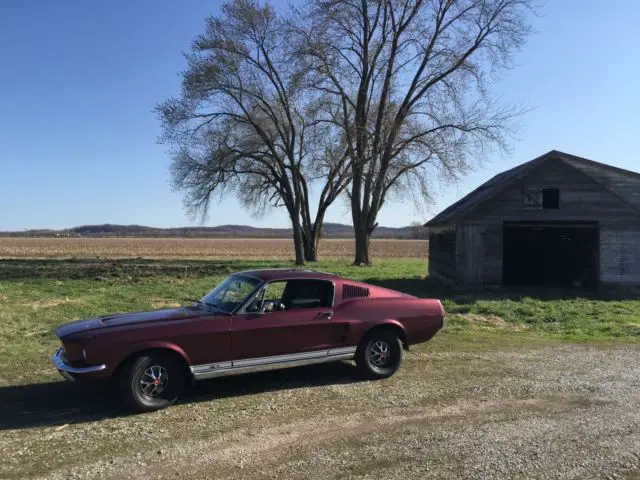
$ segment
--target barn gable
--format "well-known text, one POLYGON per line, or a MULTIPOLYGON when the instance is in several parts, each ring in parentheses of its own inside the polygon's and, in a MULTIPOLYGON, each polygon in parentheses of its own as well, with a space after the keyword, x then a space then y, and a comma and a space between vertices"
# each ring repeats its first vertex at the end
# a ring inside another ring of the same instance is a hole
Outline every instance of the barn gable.
POLYGON ((615 211, 615 221, 622 222, 640 221, 640 210, 626 198, 612 190, 589 174, 557 157, 547 157, 544 161, 536 164, 522 175, 505 185, 500 192, 479 204, 475 205, 459 217, 459 221, 489 223, 495 220, 508 221, 519 221, 525 218, 529 221, 560 221, 565 220, 598 221, 607 215, 615 211), (546 208, 540 205, 526 205, 526 194, 534 195, 545 189, 556 189, 558 197, 558 208, 546 208))
POLYGON ((589 176, 622 199, 635 207, 638 212, 640 212, 640 174, 617 168, 599 163, 565 154, 564 161, 589 176))
POLYGON ((640 216, 640 174, 554 150, 495 176, 450 206, 445 209, 424 225, 426 227, 433 227, 452 223, 457 221, 526 177, 532 172, 551 160, 560 161, 585 175, 634 209, 636 213, 640 216))

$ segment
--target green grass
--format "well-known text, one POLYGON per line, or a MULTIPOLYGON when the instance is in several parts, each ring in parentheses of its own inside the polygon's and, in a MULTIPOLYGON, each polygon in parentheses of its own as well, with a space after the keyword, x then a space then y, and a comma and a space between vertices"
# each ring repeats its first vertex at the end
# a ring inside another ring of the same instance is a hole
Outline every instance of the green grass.
POLYGON ((504 320, 507 325, 516 326, 523 330, 529 330, 545 334, 555 335, 570 339, 583 339, 609 337, 616 338, 628 337, 640 339, 640 301, 631 299, 617 300, 605 300, 601 298, 563 298, 547 299, 525 296, 517 299, 508 298, 482 299, 475 301, 468 305, 456 303, 455 297, 445 303, 447 309, 450 313, 453 325, 464 329, 469 322, 465 320, 469 315, 494 316, 504 320))
MULTIPOLYGON (((116 468, 104 474, 118 478, 153 467, 153 475, 171 476, 173 469, 193 478, 229 477, 262 478, 256 470, 287 477, 292 476, 286 469, 299 468, 301 473, 309 465, 327 465, 322 459, 349 455, 350 474, 386 471, 388 465, 424 465, 424 452, 407 452, 412 437, 440 422, 449 422, 446 428, 457 428, 456 416, 432 419, 428 413, 442 407, 494 397, 486 393, 530 396, 528 383, 514 393, 513 380, 528 374, 516 362, 504 361, 529 350, 551 352, 568 341, 592 339, 599 350, 640 339, 640 299, 617 296, 586 297, 558 291, 454 291, 425 280, 426 262, 413 260, 381 261, 370 267, 352 267, 345 261, 324 261, 312 267, 421 296, 441 298, 450 314, 445 329, 430 342, 410 348, 398 373, 386 381, 365 382, 348 362, 257 374, 248 378, 228 377, 198 384, 173 408, 145 415, 127 415, 111 391, 76 388, 65 384, 47 359, 58 344, 53 328, 68 321, 112 312, 141 310, 185 303, 185 299, 200 297, 232 271, 253 268, 293 266, 284 261, 191 261, 17 260, 0 262, 0 446, 0 478, 49 478, 56 472, 67 478, 73 468, 81 468, 78 478, 85 478, 105 467, 116 468), (245 470, 216 456, 221 447, 241 448, 228 458, 254 459, 245 470), (260 450, 257 446, 275 439, 292 448, 260 450), (370 454, 378 448, 394 461, 370 454), (394 419, 393 424, 374 423, 380 419, 394 419), (325 435, 320 444, 314 443, 317 436, 325 435), (163 463, 159 470, 154 458, 163 463)), ((472 413, 463 419, 466 430, 470 421, 484 422, 485 412, 472 413)), ((547 404, 556 405, 555 396, 547 404)))
MULTIPOLYGON (((0 385, 32 382, 55 378, 55 374, 47 363, 47 355, 55 349, 58 343, 53 331, 56 326, 69 321, 113 312, 144 310, 184 303, 188 299, 199 298, 231 272, 245 269, 293 266, 289 261, 151 261, 147 260, 101 261, 13 260, 0 263, 0 385)), ((541 336, 574 340, 605 339, 640 340, 640 298, 619 296, 593 296, 557 291, 531 292, 477 291, 463 292, 441 287, 425 279, 426 262, 418 260, 393 260, 381 261, 370 267, 352 267, 345 260, 322 261, 312 268, 380 285, 420 296, 441 298, 449 314, 446 332, 453 335, 488 333, 515 336, 541 336)))

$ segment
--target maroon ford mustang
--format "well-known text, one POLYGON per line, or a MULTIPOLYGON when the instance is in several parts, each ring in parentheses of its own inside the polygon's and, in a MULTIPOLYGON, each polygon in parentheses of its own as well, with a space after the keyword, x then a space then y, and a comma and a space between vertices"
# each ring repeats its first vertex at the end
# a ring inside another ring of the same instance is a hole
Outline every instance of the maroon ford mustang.
POLYGON ((67 380, 116 378, 125 403, 138 411, 148 411, 166 407, 177 399, 188 381, 301 365, 353 359, 364 373, 373 378, 383 378, 392 375, 400 366, 404 347, 429 340, 443 325, 445 312, 440 301, 433 299, 420 299, 410 295, 328 274, 302 270, 273 269, 240 272, 230 276, 200 300, 187 307, 155 311, 110 315, 66 324, 55 330, 63 345, 50 359, 67 380))

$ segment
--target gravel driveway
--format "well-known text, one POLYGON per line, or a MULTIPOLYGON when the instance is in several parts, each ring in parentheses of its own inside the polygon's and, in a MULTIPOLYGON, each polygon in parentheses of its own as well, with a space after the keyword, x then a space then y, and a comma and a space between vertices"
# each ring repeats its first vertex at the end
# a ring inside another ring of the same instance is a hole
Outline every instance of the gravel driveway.
POLYGON ((1 410, 0 453, 4 459, 0 472, 2 478, 290 478, 313 479, 344 478, 409 479, 440 478, 554 478, 563 479, 640 478, 640 346, 617 344, 574 344, 544 341, 505 341, 500 335, 483 341, 461 340, 452 335, 407 353, 402 370, 390 380, 379 382, 357 381, 350 364, 298 369, 209 382, 195 389, 184 403, 154 414, 126 416, 113 408, 102 392, 77 392, 61 401, 58 392, 69 387, 52 384, 49 399, 28 397, 1 410))

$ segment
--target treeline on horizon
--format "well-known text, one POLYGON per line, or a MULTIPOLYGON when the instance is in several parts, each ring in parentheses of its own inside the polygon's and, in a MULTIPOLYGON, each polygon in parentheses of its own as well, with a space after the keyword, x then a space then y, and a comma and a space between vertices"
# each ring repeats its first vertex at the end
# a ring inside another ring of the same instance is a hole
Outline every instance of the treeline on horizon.
MULTIPOLYGON (((103 224, 101 225, 88 225, 59 230, 45 229, 36 229, 21 231, 14 231, 0 232, 0 236, 7 237, 152 237, 221 238, 292 238, 292 228, 278 228, 254 227, 243 225, 224 225, 212 227, 189 227, 159 228, 137 225, 123 225, 103 224)), ((413 225, 404 227, 378 227, 373 234, 373 238, 384 239, 426 239, 426 232, 420 226, 413 225)), ((351 225, 331 223, 325 223, 322 238, 354 238, 354 231, 351 225)))

